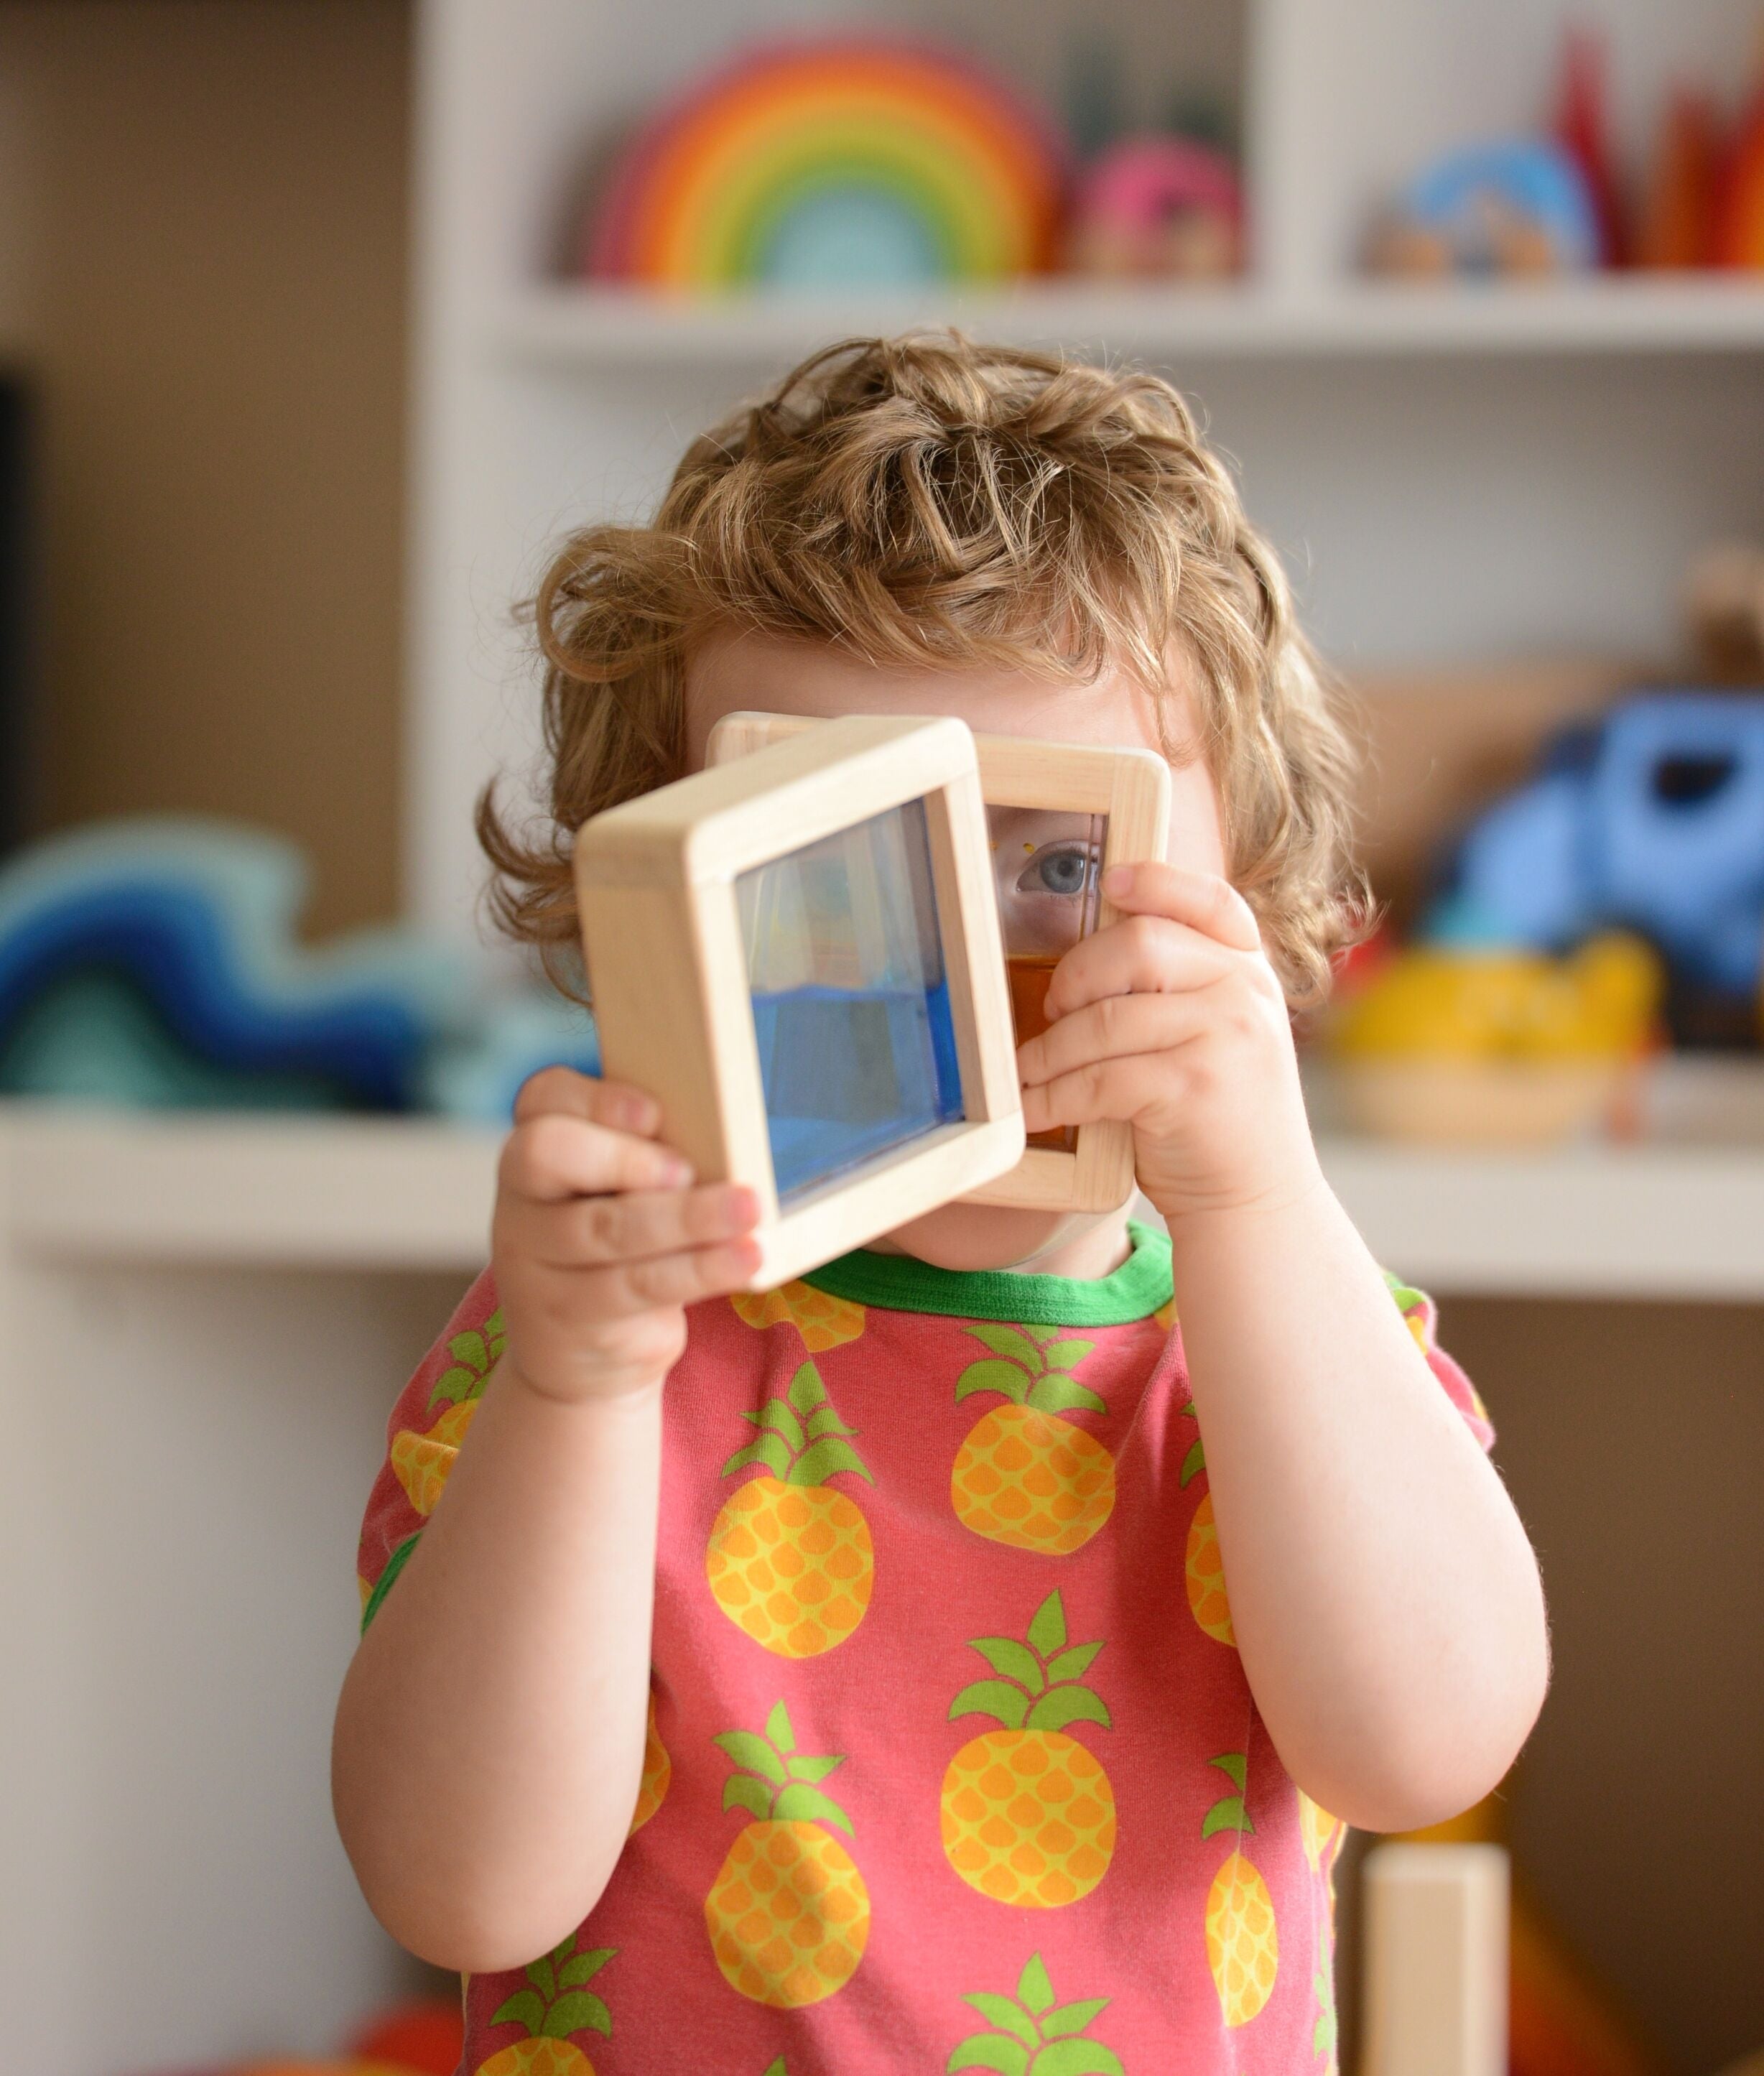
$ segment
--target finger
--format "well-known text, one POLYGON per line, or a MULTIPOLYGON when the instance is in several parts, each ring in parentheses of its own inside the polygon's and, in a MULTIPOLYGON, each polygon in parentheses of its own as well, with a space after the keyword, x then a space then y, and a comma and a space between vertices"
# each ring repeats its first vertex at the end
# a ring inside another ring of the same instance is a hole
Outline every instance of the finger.
POLYGON ((1243 956, 1190 927, 1157 916, 1142 914, 1127 917, 1084 939, 1061 957, 1047 990, 1046 1008, 1050 1021, 1061 1019, 1094 1001, 1134 993, 1177 992, 1207 986, 1243 956))
POLYGON ((509 1219, 507 1239, 524 1254, 550 1267, 575 1268, 640 1260, 734 1239, 752 1230, 760 1218, 757 1194, 745 1185, 719 1184, 692 1190, 569 1198, 560 1202, 517 1201, 509 1219))
POLYGON ((1242 895, 1222 877, 1169 864, 1150 862, 1111 867, 1103 876, 1102 893, 1122 913, 1156 915, 1186 925, 1233 950, 1260 949, 1261 940, 1255 915, 1242 895))
POLYGON ((757 1271, 762 1255, 758 1242, 749 1235, 644 1260, 571 1271, 572 1299, 602 1319, 628 1316, 660 1308, 688 1305, 746 1287, 757 1271))
POLYGON ((513 1115, 517 1124, 548 1114, 558 1114, 645 1136, 653 1136, 660 1126, 660 1108, 653 1098, 629 1084, 587 1076, 565 1066, 554 1065, 538 1071, 523 1084, 516 1098, 513 1115))
POLYGON ((650 1141, 556 1111, 543 1112, 517 1124, 504 1145, 499 1168, 499 1188, 513 1196, 543 1202, 612 1192, 680 1189, 692 1182, 691 1168, 675 1152, 650 1141))
POLYGON ((1023 1089, 1022 1099, 1024 1127, 1030 1133, 1107 1121, 1132 1123, 1157 1104, 1180 1099, 1179 1077, 1173 1074, 1170 1050, 1087 1063, 1045 1084, 1023 1089))
POLYGON ((1177 994, 1143 994, 1111 995, 1062 1018, 1018 1049, 1019 1081, 1025 1088, 1044 1085, 1086 1065, 1110 1059, 1166 1052, 1193 1037, 1213 1020, 1211 1006, 1202 992, 1177 994))

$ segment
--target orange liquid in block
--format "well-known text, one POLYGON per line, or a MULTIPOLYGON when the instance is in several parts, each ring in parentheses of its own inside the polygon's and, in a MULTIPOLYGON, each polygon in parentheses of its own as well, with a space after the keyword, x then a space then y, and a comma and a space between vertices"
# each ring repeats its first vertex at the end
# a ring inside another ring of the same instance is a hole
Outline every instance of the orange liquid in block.
MULTIPOLYGON (((1049 984, 1060 955, 1055 953, 1009 956, 1005 962, 1015 1039, 1019 1045, 1044 1032, 1049 1025, 1045 1007, 1049 984)), ((1028 1136, 1027 1146, 1069 1152, 1074 1147, 1076 1134, 1068 1127, 1059 1127, 1028 1136)))

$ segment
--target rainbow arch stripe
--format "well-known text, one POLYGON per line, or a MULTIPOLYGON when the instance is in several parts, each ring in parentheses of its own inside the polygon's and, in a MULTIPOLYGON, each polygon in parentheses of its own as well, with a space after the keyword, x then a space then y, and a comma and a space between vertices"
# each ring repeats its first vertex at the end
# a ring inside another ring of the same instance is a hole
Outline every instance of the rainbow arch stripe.
POLYGON ((653 119, 625 158, 593 226, 586 263, 591 276, 686 289, 759 285, 861 285, 880 280, 996 280, 1046 268, 1052 261, 1064 177, 1062 156, 1048 128, 1007 89, 973 65, 926 47, 874 39, 840 39, 768 47, 712 75, 653 119))

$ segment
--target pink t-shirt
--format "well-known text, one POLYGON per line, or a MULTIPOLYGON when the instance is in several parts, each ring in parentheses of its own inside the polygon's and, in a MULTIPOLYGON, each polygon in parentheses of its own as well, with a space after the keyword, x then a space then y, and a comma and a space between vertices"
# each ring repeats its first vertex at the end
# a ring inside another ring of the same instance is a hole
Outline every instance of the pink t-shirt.
MULTIPOLYGON (((977 2069, 1014 2076, 1290 2076, 1334 2070, 1330 1876, 1343 1828, 1297 1789, 1274 1751, 1240 1669, 1161 1235, 1136 1227, 1129 1262, 1103 1281, 940 1272, 907 1259, 859 1253, 768 1296, 701 1304, 666 1389, 650 1737, 630 1841, 601 1900, 576 1935, 526 1969, 469 1982, 465 2072, 518 2076, 857 2076, 977 2069)), ((437 1501, 500 1341, 488 1277, 479 1278, 397 1404, 360 1543, 365 1625, 392 1584, 437 1501)), ((1438 1381, 1486 1445, 1490 1430, 1463 1372, 1434 1347, 1428 1301, 1392 1285, 1438 1381)))

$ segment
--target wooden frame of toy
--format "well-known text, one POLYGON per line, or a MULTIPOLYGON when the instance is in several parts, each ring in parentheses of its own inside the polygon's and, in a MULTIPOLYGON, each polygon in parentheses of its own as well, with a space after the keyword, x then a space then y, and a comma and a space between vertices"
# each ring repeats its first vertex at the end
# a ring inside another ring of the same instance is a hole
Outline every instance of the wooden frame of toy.
POLYGON ((698 774, 596 816, 578 832, 574 861, 585 956, 605 1074, 648 1090, 662 1106, 662 1136, 691 1160, 699 1181, 742 1181, 760 1194, 762 1260, 749 1287, 770 1288, 1011 1169, 1024 1144, 1009 1007, 974 739, 960 720, 854 716, 698 774))
MULTIPOLYGON (((984 734, 974 736, 982 791, 988 806, 1093 816, 1106 820, 1098 873, 1117 863, 1163 858, 1171 797, 1169 770, 1162 757, 1148 749, 1073 745, 984 734)), ((1131 1198, 1135 1188, 1132 1134, 1127 1124, 1098 1122, 1079 1128, 1073 1151, 1030 1144, 1010 1172, 965 1191, 966 1202, 1083 1212, 1115 1210, 1131 1198)), ((712 731, 707 755, 712 766, 722 766, 836 723, 799 716, 739 711, 721 718, 712 731)), ((1093 928, 1116 920, 1117 911, 1099 896, 1093 928)))

